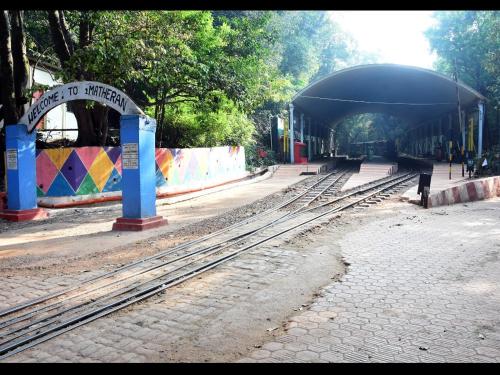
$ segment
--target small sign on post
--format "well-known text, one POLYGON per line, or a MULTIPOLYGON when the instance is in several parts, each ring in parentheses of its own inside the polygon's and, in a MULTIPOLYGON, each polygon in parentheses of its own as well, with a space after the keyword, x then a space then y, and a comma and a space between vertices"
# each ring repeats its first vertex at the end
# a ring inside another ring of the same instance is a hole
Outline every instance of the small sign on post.
POLYGON ((126 143, 122 145, 122 168, 125 169, 138 169, 138 143, 126 143))
POLYGON ((17 170, 18 168, 18 156, 17 149, 7 149, 6 152, 7 165, 7 169, 12 170, 17 170))

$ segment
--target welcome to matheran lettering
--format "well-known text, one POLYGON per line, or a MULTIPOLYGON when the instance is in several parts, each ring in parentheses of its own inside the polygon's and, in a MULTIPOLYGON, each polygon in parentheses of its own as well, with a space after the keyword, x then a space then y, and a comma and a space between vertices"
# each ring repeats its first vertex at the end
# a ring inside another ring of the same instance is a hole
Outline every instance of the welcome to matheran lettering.
POLYGON ((144 114, 131 99, 123 92, 113 87, 97 82, 84 81, 80 82, 75 82, 56 87, 47 92, 43 95, 33 104, 20 121, 28 126, 30 132, 45 114, 55 107, 66 102, 74 100, 90 100, 99 102, 117 110, 121 114, 144 114))

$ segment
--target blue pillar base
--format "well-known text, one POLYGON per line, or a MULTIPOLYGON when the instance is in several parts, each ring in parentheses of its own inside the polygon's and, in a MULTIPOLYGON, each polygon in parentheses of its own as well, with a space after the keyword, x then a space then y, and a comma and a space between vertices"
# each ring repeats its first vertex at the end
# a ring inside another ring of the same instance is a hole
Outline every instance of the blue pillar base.
POLYGON ((34 208, 36 209, 20 210, 6 210, 0 211, 0 218, 10 221, 17 222, 36 220, 47 218, 49 216, 47 211, 41 208, 34 208))
POLYGON ((140 219, 123 218, 117 218, 116 222, 113 225, 113 231, 141 231, 159 227, 163 226, 168 224, 168 221, 161 216, 157 216, 148 218, 140 219))

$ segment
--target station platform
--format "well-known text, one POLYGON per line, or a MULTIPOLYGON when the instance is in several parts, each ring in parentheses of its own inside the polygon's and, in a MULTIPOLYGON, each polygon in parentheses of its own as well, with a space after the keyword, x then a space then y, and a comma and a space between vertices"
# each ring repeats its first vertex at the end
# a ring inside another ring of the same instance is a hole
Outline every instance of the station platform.
POLYGON ((342 188, 341 191, 349 190, 360 185, 368 183, 372 181, 392 175, 398 171, 398 164, 381 158, 379 158, 369 161, 364 161, 360 166, 359 173, 354 173, 342 188))
POLYGON ((313 162, 306 164, 280 164, 274 175, 278 177, 285 176, 311 175, 315 175, 321 173, 326 172, 332 169, 335 165, 335 160, 329 160, 325 161, 317 162, 313 162))
MULTIPOLYGON (((495 196, 500 196, 500 176, 489 177, 477 179, 469 179, 466 170, 462 178, 462 168, 461 164, 452 164, 451 180, 449 174, 449 164, 445 162, 433 162, 433 170, 431 180, 430 193, 428 203, 428 208, 433 207, 473 201, 491 198, 495 196)), ((418 184, 409 189, 402 195, 402 199, 415 204, 420 204, 420 195, 417 194, 418 184)))

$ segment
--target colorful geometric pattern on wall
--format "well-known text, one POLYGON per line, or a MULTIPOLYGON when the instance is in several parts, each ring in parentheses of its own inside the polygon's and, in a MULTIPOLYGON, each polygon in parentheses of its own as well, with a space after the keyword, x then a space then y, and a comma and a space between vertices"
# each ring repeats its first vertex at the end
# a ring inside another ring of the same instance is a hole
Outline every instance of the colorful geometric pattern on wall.
MULTIPOLYGON (((117 191, 121 191, 121 176, 122 172, 121 157, 121 147, 81 147, 79 148, 68 148, 37 150, 36 156, 37 174, 37 193, 39 197, 53 197, 95 194, 117 191)), ((245 157, 243 147, 228 147, 181 149, 173 149, 159 148, 155 150, 156 166, 156 188, 175 186, 184 186, 215 183, 222 179, 228 180, 232 177, 240 177, 245 171, 245 157)))

